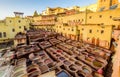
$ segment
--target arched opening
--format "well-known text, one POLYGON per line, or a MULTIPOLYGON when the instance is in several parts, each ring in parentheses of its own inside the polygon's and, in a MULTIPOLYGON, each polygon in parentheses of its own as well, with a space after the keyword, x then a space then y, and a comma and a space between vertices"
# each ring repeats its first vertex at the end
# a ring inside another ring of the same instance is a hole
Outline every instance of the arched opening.
POLYGON ((99 46, 99 38, 97 38, 96 41, 96 45, 99 46))
POLYGON ((92 44, 95 44, 95 38, 93 36, 92 40, 92 44))

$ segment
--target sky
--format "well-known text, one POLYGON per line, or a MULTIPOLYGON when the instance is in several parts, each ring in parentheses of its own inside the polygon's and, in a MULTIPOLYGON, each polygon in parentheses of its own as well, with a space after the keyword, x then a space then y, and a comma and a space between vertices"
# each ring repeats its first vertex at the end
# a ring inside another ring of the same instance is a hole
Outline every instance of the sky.
POLYGON ((97 0, 0 0, 0 19, 4 19, 6 17, 14 16, 13 12, 23 12, 24 14, 24 16, 28 16, 33 15, 33 14, 35 10, 39 13, 40 13, 48 7, 53 7, 51 8, 56 7, 69 7, 77 5, 78 6, 86 6, 92 4, 97 3, 97 0))

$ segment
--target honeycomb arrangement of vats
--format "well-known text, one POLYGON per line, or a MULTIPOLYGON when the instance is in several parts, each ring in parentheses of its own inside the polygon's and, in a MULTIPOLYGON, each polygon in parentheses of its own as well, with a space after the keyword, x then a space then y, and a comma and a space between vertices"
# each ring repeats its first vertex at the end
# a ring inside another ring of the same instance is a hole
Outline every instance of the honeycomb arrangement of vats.
MULTIPOLYGON (((78 41, 68 39, 58 34, 53 32, 49 32, 44 30, 38 30, 36 31, 28 31, 27 35, 29 36, 30 44, 28 45, 23 45, 15 47, 13 50, 2 50, 5 51, 14 52, 12 56, 14 55, 15 56, 10 58, 11 60, 8 65, 12 65, 13 67, 12 72, 10 77, 40 77, 40 75, 44 74, 51 71, 55 71, 57 77, 62 77, 63 74, 66 77, 103 77, 103 74, 106 67, 108 63, 108 61, 112 52, 106 49, 85 43, 78 41), (35 34, 35 38, 34 36, 35 34)), ((7 53, 5 52, 1 57, 4 55, 4 57, 7 53)), ((1 64, 1 66, 5 66, 5 64, 1 64)))

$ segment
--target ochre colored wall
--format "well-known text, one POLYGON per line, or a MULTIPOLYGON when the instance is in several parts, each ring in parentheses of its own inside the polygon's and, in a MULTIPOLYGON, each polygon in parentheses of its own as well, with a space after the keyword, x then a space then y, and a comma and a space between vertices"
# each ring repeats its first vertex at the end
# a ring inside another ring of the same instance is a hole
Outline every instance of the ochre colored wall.
POLYGON ((70 21, 74 21, 75 20, 76 21, 81 20, 79 21, 83 23, 80 24, 85 24, 86 13, 80 13, 78 14, 77 14, 65 16, 61 17, 63 16, 57 18, 58 22, 68 23, 66 22, 70 21))
MULTIPOLYGON (((81 12, 77 14, 72 15, 60 16, 57 17, 57 22, 56 20, 55 26, 52 26, 51 29, 53 29, 57 32, 64 34, 62 35, 70 36, 70 37, 74 35, 77 37, 78 34, 80 34, 80 38, 84 40, 82 41, 86 41, 90 43, 92 42, 92 39, 95 39, 95 44, 94 42, 95 46, 97 43, 96 41, 99 41, 99 45, 101 45, 103 47, 108 48, 110 47, 111 39, 112 32, 113 28, 114 25, 115 29, 116 27, 117 29, 120 24, 120 22, 119 21, 115 21, 112 19, 117 18, 120 16, 120 8, 119 8, 112 10, 108 10, 100 12, 81 12), (69 22, 71 22, 76 23, 76 21, 80 21, 82 23, 78 25, 70 25, 69 26, 69 22), (92 33, 89 33, 90 30, 92 30, 92 33), (76 33, 79 31, 80 31, 80 33, 76 33), (101 31, 104 31, 102 34, 101 31), (78 26, 78 29, 77 27, 78 26)), ((46 25, 45 27, 41 26, 35 26, 38 28, 46 28, 46 25)), ((40 18, 38 17, 37 19, 39 20, 40 18)))
POLYGON ((0 42, 2 42, 6 41, 10 39, 13 39, 18 32, 24 32, 24 30, 25 32, 24 27, 26 27, 28 31, 30 26, 29 25, 30 22, 29 19, 17 17, 8 17, 3 21, 5 22, 0 22, 0 31, 2 34, 2 38, 0 38, 0 42), (3 36, 3 32, 6 32, 6 37, 3 36), (15 30, 13 33, 13 28, 15 30))
POLYGON ((104 25, 116 25, 114 26, 120 25, 120 22, 112 20, 114 19, 112 18, 119 17, 120 15, 120 8, 113 10, 109 10, 101 12, 89 13, 87 15, 87 23, 90 24, 90 23, 95 24, 99 24, 104 23, 104 25), (102 17, 100 17, 101 14, 102 17), (91 17, 91 18, 90 19, 90 17, 91 17))

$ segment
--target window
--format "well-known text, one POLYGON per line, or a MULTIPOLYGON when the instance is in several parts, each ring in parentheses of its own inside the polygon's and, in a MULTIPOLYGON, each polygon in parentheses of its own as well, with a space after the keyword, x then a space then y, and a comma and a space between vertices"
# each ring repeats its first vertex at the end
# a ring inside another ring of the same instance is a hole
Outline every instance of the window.
POLYGON ((84 29, 85 28, 82 28, 82 32, 84 29))
POLYGON ((87 41, 88 40, 91 38, 87 37, 87 41))
POLYGON ((93 18, 91 17, 93 16, 89 16, 89 19, 93 18))
POLYGON ((92 33, 92 30, 90 28, 89 33, 92 33))
POLYGON ((6 32, 3 32, 3 37, 6 37, 6 32))
POLYGON ((15 29, 13 27, 12 32, 15 32, 15 29))
POLYGON ((110 16, 110 20, 112 17, 113 16, 110 16))
POLYGON ((21 26, 19 26, 19 29, 21 29, 21 26))
POLYGON ((96 31, 99 32, 99 30, 96 31))
POLYGON ((13 21, 10 20, 9 22, 11 23, 13 21))
POLYGON ((69 27, 68 30, 70 30, 69 27))
POLYGON ((99 18, 102 18, 102 15, 99 15, 99 18))
POLYGON ((2 38, 2 33, 0 31, 0 38, 2 38))
POLYGON ((114 28, 117 26, 113 25, 112 24, 113 28, 114 28))
POLYGON ((71 30, 74 31, 74 29, 71 30))
POLYGON ((26 26, 24 26, 24 30, 27 30, 26 26))
POLYGON ((22 20, 17 21, 20 23, 21 21, 22 20))
POLYGON ((101 34, 105 33, 104 32, 104 30, 101 30, 101 34))
POLYGON ((81 20, 84 21, 84 19, 81 20))

